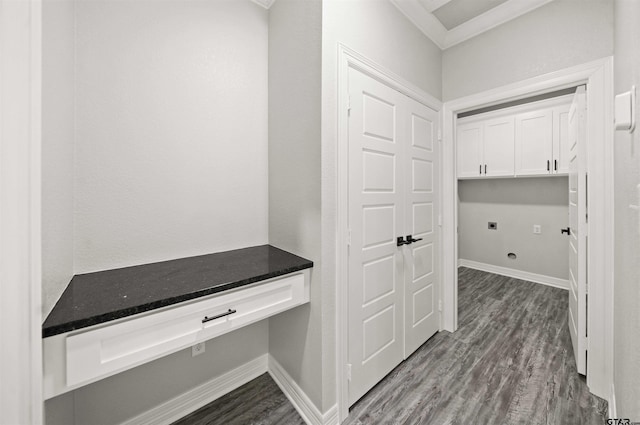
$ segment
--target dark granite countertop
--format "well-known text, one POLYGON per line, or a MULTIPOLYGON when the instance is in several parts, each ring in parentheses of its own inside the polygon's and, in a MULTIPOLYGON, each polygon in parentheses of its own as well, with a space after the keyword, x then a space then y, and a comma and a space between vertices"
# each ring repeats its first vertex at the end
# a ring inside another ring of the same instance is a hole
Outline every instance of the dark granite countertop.
POLYGON ((247 248, 105 271, 75 275, 44 323, 42 332, 43 338, 83 328, 231 289, 312 267, 313 262, 269 245, 247 248))

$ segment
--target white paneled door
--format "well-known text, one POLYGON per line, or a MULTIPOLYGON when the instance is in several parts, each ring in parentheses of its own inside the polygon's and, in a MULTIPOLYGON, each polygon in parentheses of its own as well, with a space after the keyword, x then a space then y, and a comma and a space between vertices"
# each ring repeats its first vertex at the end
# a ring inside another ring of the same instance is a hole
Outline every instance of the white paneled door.
POLYGON ((570 279, 569 308, 569 327, 578 373, 586 374, 587 342, 587 317, 586 313, 587 299, 587 222, 586 187, 587 183, 586 166, 586 134, 585 130, 586 110, 586 101, 585 86, 580 86, 577 90, 569 111, 568 120, 569 146, 569 235, 570 239, 569 248, 570 279))
POLYGON ((351 68, 349 74, 350 109, 349 116, 349 197, 348 214, 350 241, 349 252, 349 300, 348 359, 351 369, 349 385, 349 403, 353 404, 412 352, 439 329, 439 317, 435 308, 438 298, 436 257, 438 250, 438 240, 434 220, 437 215, 437 143, 434 136, 437 126, 437 113, 382 83, 351 68), (398 237, 406 242, 410 234, 411 243, 398 245, 398 237))
POLYGON ((411 354, 439 329, 439 315, 437 310, 438 290, 438 260, 439 248, 437 228, 439 176, 437 142, 436 138, 438 116, 437 112, 409 98, 404 98, 409 111, 409 130, 408 141, 403 143, 407 150, 402 163, 405 170, 405 230, 405 240, 409 237, 417 242, 402 246, 405 274, 404 285, 405 297, 405 358, 411 354))

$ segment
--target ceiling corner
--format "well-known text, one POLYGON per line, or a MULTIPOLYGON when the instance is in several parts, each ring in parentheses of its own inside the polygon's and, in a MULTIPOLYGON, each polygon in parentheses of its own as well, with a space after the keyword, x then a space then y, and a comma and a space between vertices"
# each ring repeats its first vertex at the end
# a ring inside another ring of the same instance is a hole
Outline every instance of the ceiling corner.
MULTIPOLYGON (((432 12, 434 10, 449 2, 451 0, 389 0, 401 13, 442 50, 446 49, 476 36, 553 1, 554 0, 509 0, 451 29, 447 30, 432 12)), ((275 0, 252 0, 258 2, 275 0)))
POLYGON ((251 0, 251 1, 268 10, 274 4, 276 0, 251 0))
POLYGON ((398 10, 424 34, 434 42, 440 49, 444 49, 447 30, 433 14, 429 12, 420 4, 418 0, 389 0, 398 10))
POLYGON ((554 0, 510 0, 482 14, 448 31, 444 41, 445 49, 453 46, 469 39, 525 14, 546 4, 554 0))

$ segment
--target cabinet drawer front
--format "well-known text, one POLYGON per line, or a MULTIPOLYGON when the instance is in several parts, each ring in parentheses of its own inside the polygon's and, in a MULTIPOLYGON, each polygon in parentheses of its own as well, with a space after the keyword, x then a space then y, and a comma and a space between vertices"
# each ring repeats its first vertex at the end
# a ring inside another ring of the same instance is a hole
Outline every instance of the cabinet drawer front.
POLYGON ((260 320, 308 301, 304 277, 301 273, 200 301, 125 321, 115 324, 69 336, 66 340, 66 385, 71 386, 127 369, 260 320))

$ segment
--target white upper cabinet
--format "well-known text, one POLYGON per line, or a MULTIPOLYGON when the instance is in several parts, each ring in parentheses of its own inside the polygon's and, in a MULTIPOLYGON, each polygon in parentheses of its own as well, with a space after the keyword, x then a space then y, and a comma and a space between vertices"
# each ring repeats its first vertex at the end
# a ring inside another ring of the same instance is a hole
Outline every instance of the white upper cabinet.
POLYGON ((472 122, 474 123, 462 124, 457 127, 457 163, 458 177, 480 177, 482 173, 481 165, 483 161, 482 145, 483 145, 483 122, 472 122))
POLYGON ((457 178, 484 178, 553 175, 568 175, 568 156, 570 147, 568 143, 568 115, 570 99, 566 96, 459 119, 457 127, 456 143, 457 155, 457 178))
POLYGON ((514 176, 514 145, 513 141, 514 129, 514 116, 507 116, 499 118, 488 120, 484 122, 484 152, 483 175, 487 177, 514 176))
POLYGON ((514 176, 514 146, 513 142, 514 124, 514 117, 508 116, 484 121, 478 121, 459 125, 457 130, 458 150, 457 162, 458 172, 458 177, 467 178, 514 176))
POLYGON ((553 110, 554 134, 553 151, 553 158, 554 162, 553 167, 553 172, 556 174, 568 174, 569 170, 569 153, 571 147, 569 143, 568 123, 570 104, 555 107, 553 110))
POLYGON ((536 175, 549 174, 551 171, 551 165, 553 149, 553 115, 551 109, 546 109, 519 114, 515 118, 516 123, 515 128, 515 169, 516 175, 536 175))

